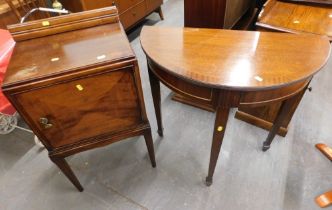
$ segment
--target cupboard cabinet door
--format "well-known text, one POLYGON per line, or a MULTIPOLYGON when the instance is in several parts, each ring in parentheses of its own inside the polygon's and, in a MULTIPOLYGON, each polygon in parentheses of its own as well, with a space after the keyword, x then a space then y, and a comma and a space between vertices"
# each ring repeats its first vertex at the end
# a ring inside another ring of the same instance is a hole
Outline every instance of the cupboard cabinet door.
POLYGON ((105 134, 123 130, 136 126, 142 121, 141 116, 141 111, 132 67, 119 70, 113 71, 104 74, 96 75, 67 82, 19 94, 16 97, 17 102, 25 111, 28 119, 48 143, 53 147, 58 147, 74 143, 81 140, 99 136, 105 134))

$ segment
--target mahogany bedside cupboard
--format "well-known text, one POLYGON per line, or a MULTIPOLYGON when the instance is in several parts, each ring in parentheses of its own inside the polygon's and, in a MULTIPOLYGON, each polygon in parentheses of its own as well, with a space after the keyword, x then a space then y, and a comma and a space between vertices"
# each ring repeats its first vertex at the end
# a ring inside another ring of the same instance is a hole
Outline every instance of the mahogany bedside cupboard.
POLYGON ((156 166, 150 126, 146 114, 137 61, 122 27, 115 7, 94 10, 25 23, 8 27, 17 42, 3 84, 3 91, 22 117, 48 150, 50 159, 58 166, 79 191, 83 191, 83 188, 67 163, 65 157, 87 150, 107 145, 134 136, 144 135, 152 166, 156 166))

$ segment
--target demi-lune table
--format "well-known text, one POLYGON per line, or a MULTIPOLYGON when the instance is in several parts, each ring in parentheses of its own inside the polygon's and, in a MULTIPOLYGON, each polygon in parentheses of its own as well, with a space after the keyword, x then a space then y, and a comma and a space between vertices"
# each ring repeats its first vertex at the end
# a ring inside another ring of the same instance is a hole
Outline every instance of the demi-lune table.
POLYGON ((322 36, 302 34, 298 35, 282 33, 237 31, 214 29, 155 27, 145 26, 142 30, 140 38, 142 47, 147 57, 148 69, 158 128, 159 135, 163 137, 163 132, 160 93, 160 81, 176 93, 211 103, 216 111, 216 116, 210 158, 209 169, 206 184, 211 185, 214 172, 227 124, 230 108, 242 106, 256 107, 282 101, 282 105, 267 138, 263 144, 263 151, 268 150, 284 118, 296 99, 302 96, 314 74, 318 72, 325 64, 329 56, 330 50, 329 38, 322 36))

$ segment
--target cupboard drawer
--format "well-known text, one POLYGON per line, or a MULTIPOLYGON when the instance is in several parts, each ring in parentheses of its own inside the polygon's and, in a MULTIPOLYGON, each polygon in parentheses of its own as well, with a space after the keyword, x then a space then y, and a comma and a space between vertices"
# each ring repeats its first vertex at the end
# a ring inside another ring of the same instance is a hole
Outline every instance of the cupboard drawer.
POLYGON ((106 7, 111 6, 116 6, 118 9, 120 14, 124 12, 137 4, 143 0, 81 0, 83 7, 84 10, 89 10, 106 7))
POLYGON ((32 124, 43 139, 49 143, 54 148, 74 143, 92 137, 97 137, 103 134, 110 133, 130 128, 142 121, 140 108, 136 86, 132 68, 128 67, 99 75, 95 75, 31 91, 22 93, 16 96, 17 103, 21 106, 32 124))
POLYGON ((119 8, 121 8, 120 14, 124 12, 137 4, 141 2, 139 1, 143 1, 141 0, 120 0, 119 4, 119 8))
POLYGON ((147 1, 148 9, 148 13, 149 13, 155 10, 162 5, 163 1, 164 0, 145 0, 147 1))
POLYGON ((120 0, 81 0, 82 5, 84 10, 90 10, 106 7, 111 6, 115 6, 113 5, 119 3, 120 0))
POLYGON ((120 16, 120 20, 126 30, 128 28, 144 17, 146 13, 146 5, 145 1, 142 1, 134 7, 133 7, 122 14, 120 16))

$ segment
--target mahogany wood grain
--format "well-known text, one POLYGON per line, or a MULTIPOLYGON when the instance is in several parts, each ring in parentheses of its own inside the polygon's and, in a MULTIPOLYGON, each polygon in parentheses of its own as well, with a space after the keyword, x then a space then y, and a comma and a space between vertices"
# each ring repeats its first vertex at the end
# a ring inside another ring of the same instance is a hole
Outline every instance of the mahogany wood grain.
MULTIPOLYGON (((56 73, 75 71, 86 68, 86 66, 93 66, 101 68, 106 65, 122 59, 134 58, 135 56, 126 37, 122 36, 121 32, 121 28, 119 24, 105 24, 98 27, 94 27, 83 30, 69 31, 65 33, 57 34, 57 31, 53 32, 58 35, 40 37, 37 42, 33 39, 20 42, 14 49, 14 56, 12 56, 9 66, 10 71, 8 71, 4 80, 4 85, 8 86, 12 83, 30 82, 39 78, 43 78, 52 76, 56 73), (89 46, 89 53, 76 53, 86 51, 85 46, 89 46), (107 46, 104 43, 109 41, 111 37, 117 42, 109 42, 107 46), (115 49, 111 52, 109 49, 115 49), (25 53, 27 52, 34 52, 32 53, 25 53)), ((22 34, 22 32, 17 32, 13 25, 9 32, 14 32, 14 38, 16 33, 22 34)), ((28 24, 34 24, 39 25, 38 22, 32 22, 28 24)), ((21 30, 27 30, 22 26, 18 26, 24 28, 21 30)), ((94 25, 100 25, 98 23, 94 25)))
POLYGON ((99 1, 93 0, 67 0, 62 2, 66 9, 74 12, 78 12, 95 9, 112 6, 116 6, 119 11, 119 17, 123 26, 125 30, 129 30, 138 23, 150 14, 154 12, 159 13, 161 19, 163 20, 163 14, 161 8, 162 3, 163 5, 163 0, 97 0, 99 1))
POLYGON ((303 4, 298 4, 274 0, 268 0, 265 5, 264 8, 260 14, 258 20, 256 24, 259 29, 263 29, 273 31, 279 31, 293 33, 310 33, 312 34, 327 35, 331 41, 332 39, 332 20, 331 22, 332 6, 322 6, 303 4))
MULTIPOLYGON (((316 5, 309 4, 289 3, 282 1, 268 0, 265 5, 259 16, 258 21, 256 24, 259 31, 284 32, 296 34, 315 34, 328 35, 331 42, 330 30, 331 26, 331 19, 330 15, 332 11, 332 7, 328 6, 316 5)), ((260 108, 240 107, 238 112, 236 114, 236 118, 265 129, 270 130, 281 106, 281 102, 260 108)), ((304 93, 293 104, 290 112, 288 112, 286 119, 282 122, 282 126, 278 132, 279 135, 284 136, 287 134, 289 124, 301 100, 304 93)))
MULTIPOLYGON (((275 101, 275 103, 262 106, 255 107, 251 106, 240 106, 238 110, 235 115, 235 118, 246 122, 251 124, 269 131, 273 128, 273 122, 275 121, 281 106, 282 102, 275 101)), ((279 135, 285 137, 288 131, 288 126, 301 100, 306 91, 305 87, 302 92, 296 96, 296 100, 294 100, 289 110, 286 114, 284 119, 281 123, 281 125, 277 133, 279 135)), ((305 84, 306 87, 309 84, 305 84)), ((290 87, 293 88, 295 87, 290 87)))
MULTIPOLYGON (((254 24, 259 11, 255 8, 256 4, 255 1, 247 0, 185 0, 184 3, 185 26, 188 27, 211 28, 221 28, 239 30, 248 30, 253 29, 254 24)), ((172 98, 173 100, 200 108, 206 110, 214 112, 214 110, 211 104, 196 99, 185 95, 174 94, 172 98)))
MULTIPOLYGON (((33 8, 37 6, 45 7, 45 3, 44 0, 40 0, 28 1, 32 3, 27 5, 21 0, 21 5, 19 1, 15 0, 0 0, 0 29, 7 29, 7 26, 13 24, 19 23, 21 17, 24 16, 27 12, 29 8, 33 8)), ((42 12, 38 12, 31 15, 30 15, 28 20, 32 20, 50 17, 49 13, 42 12)))
MULTIPOLYGON (((46 7, 47 2, 46 4, 45 0, 6 0, 4 1, 8 4, 12 11, 16 16, 18 20, 18 21, 27 13, 34 8, 42 7, 46 7)), ((36 18, 40 19, 41 18, 45 18, 50 17, 50 14, 46 12, 44 13, 40 13, 34 14, 33 13, 32 18, 36 19, 36 18)))
POLYGON ((210 157, 209 173, 206 179, 206 184, 211 185, 215 168, 226 128, 229 109, 233 107, 246 106, 254 107, 279 102, 284 104, 276 118, 274 126, 264 144, 264 151, 269 148, 273 139, 296 99, 302 95, 314 74, 318 72, 326 63, 330 52, 330 46, 328 38, 323 36, 303 35, 296 35, 281 33, 237 31, 210 29, 186 28, 152 27, 145 26, 140 35, 142 47, 147 57, 148 68, 158 127, 158 132, 162 132, 162 123, 159 81, 164 84, 176 93, 184 96, 207 101, 213 109, 217 111, 210 157))
POLYGON ((146 114, 138 64, 124 31, 118 20, 117 10, 113 7, 96 10, 67 15, 67 16, 48 19, 52 26, 48 32, 44 33, 45 29, 39 26, 46 20, 34 21, 27 24, 12 26, 11 30, 15 35, 23 34, 17 42, 2 87, 3 91, 29 126, 48 150, 50 159, 58 166, 79 191, 84 190, 65 160, 68 156, 84 151, 100 147, 135 136, 144 135, 152 166, 156 166, 150 125, 146 114), (68 28, 74 21, 81 21, 79 27, 68 28), (103 17, 113 17, 112 21, 102 21, 103 17), (34 36, 36 31, 42 31, 38 36, 34 36), (90 21, 97 19, 101 21, 90 21))
POLYGON ((208 4, 203 0, 184 0, 184 23, 186 27, 190 27, 215 28, 223 28, 226 8, 226 1, 220 0, 210 0, 208 4))
POLYGON ((5 12, 1 12, 0 10, 0 29, 7 29, 7 25, 18 23, 18 21, 16 15, 10 11, 5 12))
POLYGON ((141 1, 130 9, 131 10, 126 10, 125 12, 121 14, 120 18, 122 25, 123 23, 124 28, 128 28, 133 25, 139 20, 143 19, 145 17, 146 13, 146 3, 143 1, 141 1))
POLYGON ((310 77, 322 68, 325 64, 328 58, 330 51, 330 46, 327 38, 323 36, 301 35, 296 36, 291 34, 222 30, 193 28, 149 27, 145 26, 141 33, 141 43, 147 56, 163 69, 167 69, 170 74, 196 84, 200 84, 206 87, 243 90, 255 90, 270 89, 287 85, 300 81, 303 81, 310 77), (166 43, 162 40, 168 40, 166 43))
POLYGON ((104 72, 101 74, 91 74, 76 80, 58 84, 22 93, 16 96, 17 103, 25 105, 25 109, 29 110, 29 116, 34 122, 39 131, 53 148, 76 143, 83 139, 87 139, 98 135, 129 128, 135 126, 141 122, 141 112, 136 108, 139 106, 137 93, 133 76, 133 68, 126 68, 124 69, 115 69, 109 72, 104 72), (53 129, 44 129, 39 122, 39 117, 47 117, 53 125, 53 129), (77 90, 77 85, 81 85, 84 90, 77 90), (92 129, 91 125, 96 125, 92 129), (66 100, 64 105, 64 98, 66 100))
POLYGON ((184 0, 184 25, 187 27, 212 28, 225 28, 229 29, 234 27, 238 28, 237 24, 241 21, 245 21, 240 19, 243 17, 250 20, 255 15, 255 1, 247 0, 184 0))
POLYGON ((332 5, 332 0, 283 0, 281 1, 296 3, 306 3, 310 4, 325 5, 332 5))
POLYGON ((118 16, 116 7, 109 7, 92 11, 88 11, 83 14, 81 13, 76 14, 74 13, 69 16, 61 16, 49 18, 46 20, 42 20, 32 21, 21 24, 17 24, 8 26, 8 29, 11 33, 15 41, 21 41, 34 38, 42 37, 59 33, 91 27, 99 25, 104 25, 108 23, 115 23, 119 21, 119 17, 118 16), (112 13, 108 12, 112 10, 112 13))

